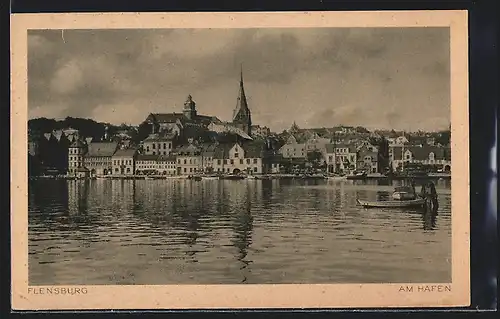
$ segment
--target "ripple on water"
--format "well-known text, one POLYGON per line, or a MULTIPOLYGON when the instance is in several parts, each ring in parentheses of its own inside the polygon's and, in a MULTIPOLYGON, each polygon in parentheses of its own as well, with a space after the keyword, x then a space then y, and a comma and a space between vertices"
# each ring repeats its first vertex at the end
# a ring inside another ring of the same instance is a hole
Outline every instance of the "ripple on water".
POLYGON ((29 189, 29 267, 31 284, 158 284, 181 283, 329 283, 384 282, 448 282, 451 275, 451 201, 446 189, 440 189, 440 206, 437 216, 427 216, 419 212, 363 209, 356 206, 355 197, 377 198, 377 188, 370 185, 361 186, 324 182, 250 181, 252 182, 208 181, 194 184, 187 181, 98 181, 82 182, 50 181, 48 186, 42 182, 29 189), (57 187, 57 193, 47 191, 57 187))

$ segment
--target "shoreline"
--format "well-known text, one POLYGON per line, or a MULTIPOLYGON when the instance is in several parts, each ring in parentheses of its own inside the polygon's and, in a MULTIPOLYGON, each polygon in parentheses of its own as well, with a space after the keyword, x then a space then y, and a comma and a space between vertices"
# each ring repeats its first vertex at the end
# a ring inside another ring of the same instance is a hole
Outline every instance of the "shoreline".
MULTIPOLYGON (((119 176, 115 175, 91 177, 59 176, 31 176, 27 178, 31 180, 99 180, 161 180, 176 179, 195 180, 187 175, 150 176, 138 175, 119 176)), ((416 176, 412 177, 400 176, 376 176, 371 176, 334 180, 335 182, 356 181, 371 181, 375 180, 384 181, 397 181, 409 179, 420 180, 451 180, 451 175, 432 175, 430 176, 416 176)), ((264 174, 260 175, 250 175, 236 180, 274 180, 278 179, 289 180, 324 180, 328 181, 333 180, 328 177, 316 175, 309 176, 286 174, 264 174)), ((225 180, 231 180, 230 175, 213 176, 207 175, 195 175, 192 177, 201 177, 202 179, 225 180)))

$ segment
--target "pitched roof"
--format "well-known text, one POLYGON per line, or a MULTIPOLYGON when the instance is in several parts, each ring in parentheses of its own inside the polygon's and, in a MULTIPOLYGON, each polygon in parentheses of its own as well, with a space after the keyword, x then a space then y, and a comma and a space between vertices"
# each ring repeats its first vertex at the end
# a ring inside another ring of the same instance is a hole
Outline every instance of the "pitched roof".
POLYGON ((334 149, 337 148, 348 148, 350 153, 355 153, 356 151, 356 149, 354 145, 349 144, 345 144, 341 143, 342 144, 336 144, 330 143, 325 145, 327 154, 328 153, 334 153, 334 149))
POLYGON ((201 146, 202 152, 204 155, 205 156, 214 156, 215 150, 217 146, 216 144, 205 144, 201 146))
POLYGON ((170 155, 164 156, 166 155, 161 155, 159 156, 158 157, 158 161, 170 162, 174 162, 176 161, 176 157, 174 155, 170 155))
POLYGON ((71 143, 70 147, 73 148, 81 148, 85 147, 85 143, 79 139, 77 139, 72 143, 71 143))
POLYGON ((102 156, 112 156, 115 152, 117 148, 118 144, 115 142, 93 142, 88 145, 88 151, 86 156, 90 157, 91 156, 99 157, 102 156))
POLYGON ((421 147, 409 147, 408 149, 412 154, 413 158, 417 160, 425 160, 429 159, 429 155, 431 152, 434 153, 434 159, 437 160, 449 160, 450 158, 450 149, 442 147, 434 146, 425 146, 421 147))
POLYGON ((185 114, 181 113, 151 113, 149 117, 152 117, 156 122, 161 123, 174 123, 179 119, 183 119, 185 114))
POLYGON ((175 140, 176 134, 174 133, 164 133, 160 134, 156 133, 154 134, 150 134, 144 141, 158 142, 165 141, 172 141, 174 138, 175 140))
POLYGON ((427 137, 423 136, 411 136, 407 139, 409 140, 409 144, 426 144, 427 142, 427 137))
POLYGON ((216 159, 224 159, 229 158, 229 150, 235 145, 233 144, 220 144, 215 147, 213 157, 216 159))
POLYGON ((196 153, 201 152, 201 148, 193 144, 189 144, 187 145, 183 145, 179 147, 174 152, 180 155, 184 155, 191 156, 196 155, 196 153))
POLYGON ((232 125, 232 123, 214 123, 210 128, 213 132, 222 133, 230 133, 235 134, 245 139, 252 140, 252 137, 251 137, 245 132, 239 128, 232 125))
POLYGON ((244 89, 243 78, 243 73, 241 70, 239 88, 239 92, 237 100, 237 104, 234 110, 233 115, 233 121, 237 121, 241 116, 246 117, 247 114, 250 114, 250 110, 249 110, 247 101, 244 89))
POLYGON ((241 145, 245 152, 245 158, 258 158, 263 157, 266 150, 265 144, 261 143, 245 143, 241 145))
POLYGON ((53 137, 52 133, 44 133, 43 135, 46 140, 49 141, 52 139, 50 138, 54 138, 53 137))
POLYGON ((201 124, 206 126, 210 124, 210 123, 214 123, 218 124, 223 122, 215 116, 198 115, 197 114, 193 120, 193 121, 201 124))
POLYGON ((136 158, 137 161, 154 161, 158 160, 159 156, 160 155, 154 155, 142 154, 138 154, 136 158))
POLYGON ((132 148, 128 148, 126 149, 119 149, 114 153, 113 157, 131 157, 135 155, 137 151, 136 149, 132 148))

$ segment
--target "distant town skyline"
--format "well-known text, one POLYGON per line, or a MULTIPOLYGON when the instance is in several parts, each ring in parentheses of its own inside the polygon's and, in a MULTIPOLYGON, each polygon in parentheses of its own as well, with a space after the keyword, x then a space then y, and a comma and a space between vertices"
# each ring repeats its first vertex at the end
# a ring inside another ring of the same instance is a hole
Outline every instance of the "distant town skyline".
POLYGON ((294 121, 301 128, 345 126, 362 126, 368 129, 390 129, 410 131, 435 131, 449 128, 450 122, 450 45, 448 28, 298 28, 294 29, 183 29, 135 30, 30 30, 28 34, 28 118, 43 117, 61 119, 68 116, 88 118, 117 125, 123 123, 138 125, 151 113, 181 112, 186 97, 191 94, 196 102, 199 114, 214 115, 225 121, 231 121, 237 97, 241 63, 249 107, 252 112, 252 122, 278 132, 289 128, 294 121))

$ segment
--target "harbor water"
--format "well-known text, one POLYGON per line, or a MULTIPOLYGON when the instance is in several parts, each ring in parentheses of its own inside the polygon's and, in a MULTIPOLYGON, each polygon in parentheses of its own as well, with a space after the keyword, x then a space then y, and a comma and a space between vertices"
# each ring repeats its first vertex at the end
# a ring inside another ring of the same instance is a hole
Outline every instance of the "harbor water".
POLYGON ((439 208, 437 214, 413 209, 364 209, 357 205, 356 198, 373 200, 387 197, 395 185, 381 185, 376 181, 290 180, 197 180, 35 180, 29 182, 29 285, 190 284, 354 283, 415 283, 424 282, 443 283, 451 281, 451 196, 450 181, 438 181, 439 208))

